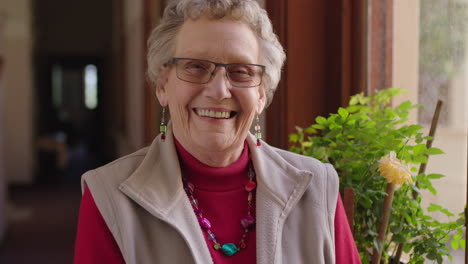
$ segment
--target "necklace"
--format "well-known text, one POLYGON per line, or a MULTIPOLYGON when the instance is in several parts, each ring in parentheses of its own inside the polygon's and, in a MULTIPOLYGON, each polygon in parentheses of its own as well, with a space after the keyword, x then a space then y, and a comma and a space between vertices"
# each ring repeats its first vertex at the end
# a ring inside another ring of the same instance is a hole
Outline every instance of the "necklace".
POLYGON ((240 223, 243 233, 240 241, 237 245, 233 243, 226 243, 222 245, 218 242, 215 235, 211 230, 212 225, 210 221, 205 217, 203 215, 202 211, 199 206, 198 201, 194 196, 195 186, 186 179, 185 175, 183 175, 183 181, 184 189, 188 197, 202 229, 206 231, 208 235, 208 239, 213 242, 213 248, 216 250, 220 250, 223 254, 227 256, 231 256, 235 254, 240 250, 247 248, 247 239, 248 233, 252 228, 255 224, 255 219, 252 215, 251 211, 252 211, 253 196, 252 192, 256 187, 256 183, 254 179, 255 173, 251 162, 249 159, 248 172, 248 179, 244 187, 244 188, 247 193, 247 215, 240 219, 240 223))

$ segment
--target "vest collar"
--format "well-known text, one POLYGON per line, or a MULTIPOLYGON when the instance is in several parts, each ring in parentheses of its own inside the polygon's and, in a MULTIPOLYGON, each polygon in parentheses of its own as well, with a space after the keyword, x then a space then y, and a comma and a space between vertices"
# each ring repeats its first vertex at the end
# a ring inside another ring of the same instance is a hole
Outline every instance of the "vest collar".
MULTIPOLYGON (((181 171, 170 124, 169 123, 166 139, 161 141, 160 136, 156 137, 149 148, 145 157, 139 166, 132 175, 119 185, 120 190, 154 216, 170 224, 181 233, 190 248, 197 263, 209 263, 211 257, 207 247, 202 247, 198 245, 205 245, 204 237, 189 201, 184 192, 181 177, 181 171)), ((282 226, 291 209, 301 197, 314 177, 313 173, 299 170, 281 157, 275 149, 262 142, 261 146, 257 147, 255 137, 249 133, 247 140, 252 157, 257 179, 256 208, 257 224, 256 228, 257 244, 257 263, 275 263, 281 259, 280 252, 280 243, 282 226)))

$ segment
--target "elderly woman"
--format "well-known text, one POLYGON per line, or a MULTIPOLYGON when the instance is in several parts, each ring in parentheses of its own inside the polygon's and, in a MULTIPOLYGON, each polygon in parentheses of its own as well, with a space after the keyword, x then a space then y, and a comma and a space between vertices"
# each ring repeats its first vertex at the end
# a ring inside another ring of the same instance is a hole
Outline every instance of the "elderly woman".
POLYGON ((149 40, 148 75, 155 87, 157 97, 163 108, 161 131, 150 146, 83 175, 83 194, 77 235, 75 263, 326 263, 359 263, 359 258, 343 210, 338 191, 338 177, 333 167, 313 159, 270 147, 262 141, 258 117, 271 100, 278 82, 285 55, 265 11, 254 1, 242 0, 182 0, 169 2, 159 26, 155 28, 149 40), (166 124, 166 106, 172 121, 166 124), (255 136, 248 132, 253 122, 255 129, 255 136))

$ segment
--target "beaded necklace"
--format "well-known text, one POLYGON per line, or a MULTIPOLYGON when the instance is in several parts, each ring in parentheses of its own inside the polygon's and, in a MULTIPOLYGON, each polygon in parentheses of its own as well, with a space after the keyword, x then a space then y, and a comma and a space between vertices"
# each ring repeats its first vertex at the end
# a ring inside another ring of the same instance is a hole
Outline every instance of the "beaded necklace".
POLYGON ((252 215, 251 211, 252 211, 253 196, 252 192, 256 187, 256 183, 254 179, 255 173, 251 162, 249 159, 248 172, 248 179, 244 187, 247 193, 247 215, 240 219, 240 223, 243 233, 240 241, 237 245, 233 243, 226 243, 222 245, 218 242, 215 235, 211 230, 212 225, 208 219, 204 217, 201 209, 199 206, 198 201, 194 196, 195 186, 187 180, 184 174, 182 178, 183 180, 184 189, 188 197, 202 229, 206 231, 208 235, 208 239, 213 242, 213 248, 216 250, 220 250, 223 254, 227 256, 231 256, 235 254, 240 250, 247 248, 247 236, 249 231, 254 227, 255 223, 255 219, 252 215))

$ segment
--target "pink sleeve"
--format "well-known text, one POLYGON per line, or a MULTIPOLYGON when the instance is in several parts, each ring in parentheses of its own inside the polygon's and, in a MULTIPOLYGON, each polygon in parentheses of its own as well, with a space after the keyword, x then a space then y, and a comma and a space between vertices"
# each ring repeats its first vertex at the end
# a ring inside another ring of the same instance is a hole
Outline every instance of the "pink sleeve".
POLYGON ((118 246, 112 234, 106 224, 95 203, 90 191, 86 188, 81 201, 78 223, 74 261, 75 264, 100 264, 104 263, 109 264, 124 264, 125 262, 118 246))
POLYGON ((350 264, 361 263, 360 259, 353 236, 350 229, 347 218, 342 201, 339 194, 338 197, 336 208, 335 220, 334 224, 335 230, 335 244, 336 264, 350 264))

